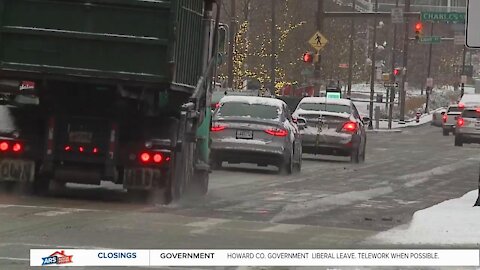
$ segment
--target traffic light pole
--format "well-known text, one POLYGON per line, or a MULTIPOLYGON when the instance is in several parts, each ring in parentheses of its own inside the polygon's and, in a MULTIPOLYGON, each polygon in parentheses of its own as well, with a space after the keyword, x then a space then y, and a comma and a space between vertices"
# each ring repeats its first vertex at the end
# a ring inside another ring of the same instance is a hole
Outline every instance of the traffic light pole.
MULTIPOLYGON (((393 34, 391 62, 391 82, 395 82, 396 81, 395 77, 395 73, 396 53, 396 44, 397 28, 397 24, 394 24, 393 34)), ((390 87, 390 97, 389 101, 390 101, 388 113, 388 129, 392 129, 393 110, 394 106, 395 96, 396 95, 394 87, 390 87)), ((396 7, 400 6, 399 5, 399 0, 396 0, 396 7)))
POLYGON ((235 35, 236 28, 235 25, 236 0, 230 0, 231 8, 230 17, 231 15, 230 21, 229 30, 229 40, 230 42, 228 50, 228 61, 227 65, 228 81, 228 85, 227 83, 228 88, 233 88, 234 79, 233 64, 234 53, 235 35))
MULTIPOLYGON (((427 79, 430 78, 431 74, 431 69, 432 53, 433 45, 431 42, 429 45, 428 61, 427 74, 427 79)), ((432 91, 432 87, 428 86, 426 88, 426 98, 425 113, 428 113, 429 104, 429 100, 430 92, 432 91)), ((431 23, 430 34, 430 36, 433 36, 434 30, 434 23, 431 23)))
MULTIPOLYGON (((466 47, 465 44, 463 48, 462 63, 462 70, 461 75, 465 75, 465 69, 466 53, 466 47)), ((461 97, 463 97, 464 93, 464 88, 465 84, 463 81, 461 84, 461 97)))
MULTIPOLYGON (((403 68, 401 85, 400 90, 400 119, 399 123, 404 124, 405 122, 405 114, 406 92, 405 85, 407 77, 407 71, 406 67, 407 67, 408 56, 409 34, 409 21, 407 17, 405 17, 405 30, 404 34, 403 55, 403 68)), ((410 5, 411 1, 409 0, 405 0, 405 13, 408 13, 410 10, 410 5)))
MULTIPOLYGON (((323 26, 324 12, 325 14, 324 7, 324 1, 322 0, 317 0, 317 9, 316 20, 317 30, 321 32, 323 31, 323 26)), ((316 81, 318 89, 318 95, 320 95, 321 87, 321 57, 319 54, 318 59, 318 60, 314 65, 314 74, 316 81)))
MULTIPOLYGON (((373 22, 373 31, 372 46, 371 67, 370 89, 370 94, 369 115, 370 120, 369 122, 368 129, 372 130, 373 128, 373 110, 374 102, 373 102, 375 90, 375 86, 376 64, 376 43, 377 29, 376 31, 377 25, 377 18, 375 15, 373 22)), ((378 0, 375 0, 375 7, 374 11, 376 12, 378 9, 378 0)))
MULTIPOLYGON (((354 46, 355 25, 355 21, 354 18, 351 18, 350 23, 351 23, 350 28, 350 42, 349 47, 350 45, 349 52, 349 57, 348 78, 348 84, 347 97, 351 97, 352 82, 353 72, 353 66, 354 46)), ((352 11, 355 12, 356 4, 356 0, 352 0, 352 11)))

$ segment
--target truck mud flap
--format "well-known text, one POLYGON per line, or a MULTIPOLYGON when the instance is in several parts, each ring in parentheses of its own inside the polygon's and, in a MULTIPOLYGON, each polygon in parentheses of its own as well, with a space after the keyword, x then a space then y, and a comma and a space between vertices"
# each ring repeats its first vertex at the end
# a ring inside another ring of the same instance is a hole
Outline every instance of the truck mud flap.
POLYGON ((160 169, 146 168, 126 168, 124 174, 123 185, 125 189, 137 189, 146 190, 151 189, 155 187, 158 187, 162 180, 162 173, 160 169))

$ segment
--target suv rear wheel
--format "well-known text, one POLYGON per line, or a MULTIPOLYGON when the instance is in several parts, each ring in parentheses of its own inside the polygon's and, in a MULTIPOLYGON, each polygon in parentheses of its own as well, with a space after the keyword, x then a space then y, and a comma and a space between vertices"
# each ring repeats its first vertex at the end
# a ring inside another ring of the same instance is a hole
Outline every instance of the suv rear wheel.
POLYGON ((463 145, 463 141, 460 135, 456 135, 455 138, 454 145, 457 146, 462 147, 463 145))

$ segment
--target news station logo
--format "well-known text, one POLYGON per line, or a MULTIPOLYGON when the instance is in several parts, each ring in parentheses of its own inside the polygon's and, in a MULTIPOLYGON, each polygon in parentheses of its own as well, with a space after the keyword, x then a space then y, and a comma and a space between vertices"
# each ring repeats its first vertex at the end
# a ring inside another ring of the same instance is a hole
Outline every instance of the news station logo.
POLYGON ((72 263, 72 259, 73 255, 66 255, 64 250, 60 251, 62 252, 58 251, 54 252, 54 253, 47 257, 42 258, 42 265, 47 265, 58 264, 56 265, 72 263))

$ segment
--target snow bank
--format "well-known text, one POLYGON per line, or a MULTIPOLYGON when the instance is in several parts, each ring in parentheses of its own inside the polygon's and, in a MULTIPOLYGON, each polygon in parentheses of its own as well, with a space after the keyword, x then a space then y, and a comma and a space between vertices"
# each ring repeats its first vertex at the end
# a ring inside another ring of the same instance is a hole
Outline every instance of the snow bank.
POLYGON ((403 225, 378 234, 368 239, 366 241, 372 243, 405 244, 425 244, 440 245, 457 244, 455 245, 467 244, 480 245, 480 231, 479 227, 480 215, 480 207, 472 207, 477 198, 478 190, 470 192, 459 198, 446 201, 432 207, 416 212, 413 216, 413 218, 409 225, 403 225))

